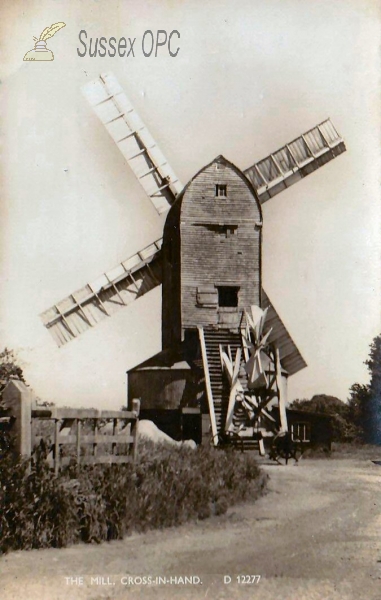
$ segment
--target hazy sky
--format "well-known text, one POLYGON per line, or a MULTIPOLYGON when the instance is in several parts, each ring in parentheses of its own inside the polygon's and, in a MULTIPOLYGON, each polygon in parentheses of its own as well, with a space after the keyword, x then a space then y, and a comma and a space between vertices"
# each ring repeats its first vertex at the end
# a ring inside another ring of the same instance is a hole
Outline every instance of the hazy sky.
POLYGON ((74 406, 120 406, 126 399, 125 371, 160 350, 160 288, 58 350, 38 314, 161 235, 162 223, 123 158, 81 94, 80 87, 104 71, 114 72, 183 183, 220 153, 244 169, 329 116, 347 144, 347 152, 264 205, 263 285, 309 366, 290 379, 289 399, 321 392, 346 398, 351 383, 368 381, 364 362, 372 338, 380 332, 380 216, 379 188, 380 12, 376 0, 255 0, 243 2, 72 0, 2 1, 0 7, 1 72, 1 295, 0 299, 1 343, 18 351, 28 380, 40 398, 74 406), (84 28, 90 37, 136 37, 135 58, 81 58, 77 56, 78 34, 84 28), (142 56, 141 37, 148 28, 180 31, 180 52, 174 59, 161 49, 157 58, 142 56), (47 43, 56 56, 54 62, 25 62, 21 60, 43 29, 60 20, 68 25, 47 43))

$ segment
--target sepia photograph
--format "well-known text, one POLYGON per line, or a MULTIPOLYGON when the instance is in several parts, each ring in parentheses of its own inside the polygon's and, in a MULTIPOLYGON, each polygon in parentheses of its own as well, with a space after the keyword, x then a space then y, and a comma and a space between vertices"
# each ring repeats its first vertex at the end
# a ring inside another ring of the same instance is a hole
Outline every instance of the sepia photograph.
POLYGON ((200 599, 377 600, 381 597, 381 400, 380 5, 374 0, 238 0, 2 0, 0 7, 0 241, 0 575, 2 600, 200 599))

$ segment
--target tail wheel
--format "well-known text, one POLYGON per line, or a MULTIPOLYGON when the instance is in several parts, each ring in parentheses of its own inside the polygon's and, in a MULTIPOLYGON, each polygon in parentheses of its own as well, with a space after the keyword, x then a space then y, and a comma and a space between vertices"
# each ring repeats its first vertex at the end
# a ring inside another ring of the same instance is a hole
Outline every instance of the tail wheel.
POLYGON ((269 453, 269 458, 276 461, 279 465, 287 465, 290 459, 292 459, 297 463, 299 459, 302 454, 302 445, 300 440, 291 440, 288 433, 283 436, 275 439, 269 453))

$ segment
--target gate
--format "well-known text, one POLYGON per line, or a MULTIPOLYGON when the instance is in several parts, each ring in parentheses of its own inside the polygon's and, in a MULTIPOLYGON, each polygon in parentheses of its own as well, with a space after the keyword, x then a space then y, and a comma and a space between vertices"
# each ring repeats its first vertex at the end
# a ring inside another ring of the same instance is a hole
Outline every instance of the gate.
POLYGON ((74 462, 79 465, 86 464, 117 464, 135 461, 137 454, 138 420, 140 408, 140 400, 133 400, 133 411, 121 411, 48 407, 36 406, 30 391, 22 381, 12 380, 7 385, 2 394, 2 419, 9 424, 8 429, 13 438, 15 450, 20 457, 30 458, 36 447, 44 445, 47 461, 57 474, 60 468, 74 462))

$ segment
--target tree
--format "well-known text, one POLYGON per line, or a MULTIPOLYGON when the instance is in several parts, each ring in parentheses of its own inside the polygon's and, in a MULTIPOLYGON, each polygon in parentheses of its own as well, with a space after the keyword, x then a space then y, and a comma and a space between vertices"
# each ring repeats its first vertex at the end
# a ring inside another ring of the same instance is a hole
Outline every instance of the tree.
POLYGON ((375 443, 381 443, 381 334, 373 339, 370 349, 369 359, 365 363, 370 371, 371 377, 370 386, 369 384, 371 398, 370 399, 370 411, 372 415, 372 430, 375 443))
POLYGON ((351 417, 360 430, 363 441, 376 444, 381 444, 381 334, 374 338, 370 346, 369 358, 365 362, 368 368, 370 375, 370 383, 366 385, 356 383, 351 386, 350 391, 350 396, 348 404, 351 417))
POLYGON ((6 346, 0 354, 0 394, 10 379, 15 378, 25 382, 23 371, 21 367, 18 363, 17 357, 14 351, 9 349, 6 346))
POLYGON ((346 409, 346 404, 338 398, 324 394, 316 394, 311 399, 295 400, 291 403, 290 408, 297 410, 305 410, 308 412, 317 412, 327 414, 332 414, 336 413, 343 414, 346 409))
POLYGON ((362 441, 367 441, 365 431, 369 430, 371 415, 369 410, 370 406, 370 390, 369 385, 354 383, 350 389, 350 395, 348 401, 348 416, 351 422, 353 423, 357 430, 359 439, 362 441))

